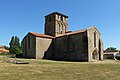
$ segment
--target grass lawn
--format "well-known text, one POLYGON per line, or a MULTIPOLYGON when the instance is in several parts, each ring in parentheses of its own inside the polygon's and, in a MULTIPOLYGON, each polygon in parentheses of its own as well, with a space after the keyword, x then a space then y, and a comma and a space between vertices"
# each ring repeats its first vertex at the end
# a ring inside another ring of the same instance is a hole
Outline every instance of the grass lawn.
MULTIPOLYGON (((120 61, 106 60, 108 61, 93 62, 87 63, 89 62, 70 62, 58 61, 44 60, 26 59, 16 59, 19 60, 29 61, 29 64, 17 64, 7 63, 3 63, 3 58, 4 57, 0 56, 0 80, 120 80, 120 61)), ((13 59, 11 58, 6 58, 9 59, 13 59)))

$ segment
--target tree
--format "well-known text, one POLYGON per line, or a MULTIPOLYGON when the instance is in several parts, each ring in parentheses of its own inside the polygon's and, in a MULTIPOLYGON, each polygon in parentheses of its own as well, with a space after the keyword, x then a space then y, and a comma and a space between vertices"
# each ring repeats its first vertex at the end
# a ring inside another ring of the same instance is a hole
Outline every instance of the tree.
POLYGON ((10 46, 10 53, 13 54, 18 54, 22 53, 22 50, 19 39, 16 35, 15 38, 13 35, 9 44, 10 46))
POLYGON ((13 54, 14 53, 13 48, 14 50, 14 46, 15 40, 13 35, 9 44, 10 46, 10 53, 13 54))
POLYGON ((118 51, 117 48, 112 47, 108 47, 105 51, 109 52, 110 51, 118 51))
POLYGON ((18 48, 22 47, 20 45, 19 39, 16 35, 15 37, 15 41, 14 45, 18 47, 18 48))
POLYGON ((4 46, 5 49, 8 50, 9 50, 9 47, 8 46, 4 46))

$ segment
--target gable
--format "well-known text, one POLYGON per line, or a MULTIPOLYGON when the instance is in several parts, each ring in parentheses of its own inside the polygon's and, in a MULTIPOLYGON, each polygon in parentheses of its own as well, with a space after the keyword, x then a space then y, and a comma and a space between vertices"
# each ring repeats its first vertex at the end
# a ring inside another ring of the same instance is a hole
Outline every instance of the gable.
POLYGON ((91 30, 98 33, 100 36, 101 34, 97 28, 95 27, 97 26, 92 26, 94 27, 87 28, 88 31, 91 30))

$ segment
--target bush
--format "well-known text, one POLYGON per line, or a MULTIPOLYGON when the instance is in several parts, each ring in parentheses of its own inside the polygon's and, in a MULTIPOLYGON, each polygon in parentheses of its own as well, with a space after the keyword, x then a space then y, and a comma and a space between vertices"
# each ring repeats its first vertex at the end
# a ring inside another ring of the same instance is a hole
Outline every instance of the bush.
POLYGON ((19 58, 23 58, 23 54, 22 53, 20 54, 16 54, 16 57, 19 58))
POLYGON ((4 52, 0 53, 0 55, 9 55, 11 53, 7 52, 4 52))
POLYGON ((114 57, 118 60, 120 60, 120 56, 118 56, 114 57))

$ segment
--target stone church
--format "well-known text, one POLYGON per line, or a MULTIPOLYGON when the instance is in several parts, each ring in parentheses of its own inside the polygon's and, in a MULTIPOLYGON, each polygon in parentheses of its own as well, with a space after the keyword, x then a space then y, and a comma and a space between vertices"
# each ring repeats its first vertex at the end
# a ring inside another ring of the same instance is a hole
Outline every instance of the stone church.
POLYGON ((22 41, 24 57, 28 58, 43 59, 61 60, 70 61, 86 61, 91 62, 89 61, 103 60, 103 43, 101 39, 100 33, 95 26, 83 30, 73 31, 75 32, 69 31, 68 30, 68 16, 65 15, 57 12, 54 12, 46 16, 45 17, 45 33, 43 34, 38 33, 34 32, 30 32, 24 37, 22 41))

